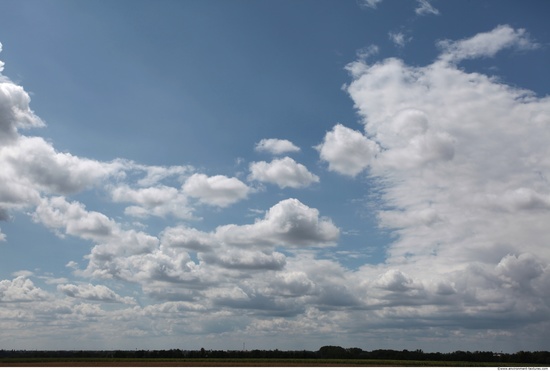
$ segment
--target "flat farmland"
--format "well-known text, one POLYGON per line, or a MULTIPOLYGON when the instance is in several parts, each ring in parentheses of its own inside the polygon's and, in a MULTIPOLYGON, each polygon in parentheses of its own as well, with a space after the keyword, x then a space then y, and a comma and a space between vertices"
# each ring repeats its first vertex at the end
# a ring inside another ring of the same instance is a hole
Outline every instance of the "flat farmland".
POLYGON ((11 358, 7 359, 0 359, 0 367, 518 367, 523 366, 536 367, 540 365, 529 364, 482 362, 432 361, 353 359, 233 359, 229 358, 207 359, 168 359, 118 358, 107 359, 103 358, 77 359, 69 358, 65 359, 55 358, 11 358))

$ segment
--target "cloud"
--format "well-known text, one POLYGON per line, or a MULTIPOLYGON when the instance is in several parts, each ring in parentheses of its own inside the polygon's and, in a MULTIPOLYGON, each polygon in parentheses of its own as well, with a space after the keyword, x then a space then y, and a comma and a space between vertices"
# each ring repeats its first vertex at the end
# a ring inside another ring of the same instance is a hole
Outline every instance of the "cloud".
POLYGON ((223 225, 210 232, 206 232, 184 226, 168 227, 160 235, 160 239, 147 235, 142 232, 120 230, 109 239, 94 247, 87 257, 89 264, 83 271, 72 265, 76 273, 82 277, 113 278, 139 283, 147 292, 157 296, 164 290, 173 290, 168 285, 177 284, 190 291, 183 293, 179 289, 173 292, 174 296, 196 297, 200 291, 209 290, 217 286, 220 280, 225 281, 229 278, 227 270, 235 272, 230 274, 240 276, 244 272, 257 271, 282 270, 286 264, 286 256, 279 252, 274 251, 276 247, 297 248, 334 246, 339 236, 339 230, 329 219, 319 217, 319 212, 291 198, 280 202, 267 211, 264 218, 247 225, 223 225), (196 254, 197 262, 193 261, 190 254, 196 254))
POLYGON ((125 214, 141 218, 151 215, 162 217, 172 215, 181 219, 193 219, 192 213, 193 209, 188 205, 186 195, 176 188, 162 185, 151 187, 134 189, 126 185, 121 185, 113 188, 111 191, 112 198, 114 202, 126 202, 136 204, 125 209, 125 214))
POLYGON ((374 283, 376 285, 384 290, 401 292, 410 290, 412 287, 412 279, 408 277, 400 271, 394 269, 390 269, 381 275, 374 283))
POLYGON ((2 219, 9 218, 9 210, 19 210, 38 205, 41 201, 41 193, 66 195, 74 194, 98 185, 108 179, 122 178, 131 163, 120 160, 109 162, 103 162, 77 157, 70 154, 57 152, 50 143, 39 137, 29 137, 20 135, 15 128, 29 126, 42 126, 41 122, 28 108, 28 100, 25 91, 8 81, 3 83, 3 89, 0 93, 0 124, 5 132, 0 136, 6 140, 0 142, 0 194, 0 207, 2 219))
POLYGON ((263 161, 251 163, 249 167, 250 171, 249 179, 276 184, 278 186, 283 189, 287 187, 294 188, 303 188, 308 186, 313 183, 319 182, 319 177, 314 174, 310 173, 304 165, 297 163, 292 159, 288 157, 285 157, 281 159, 276 159, 269 163, 263 161))
POLYGON ((28 270, 20 270, 22 271, 17 271, 12 273, 12 276, 17 277, 23 277, 25 278, 30 277, 34 275, 34 273, 28 270))
POLYGON ((183 249, 188 252, 200 252, 199 258, 209 264, 219 265, 226 268, 235 269, 280 269, 284 266, 286 261, 284 255, 273 251, 274 247, 313 247, 334 246, 339 236, 339 229, 328 219, 320 218, 318 210, 310 208, 295 199, 286 199, 275 205, 266 212, 264 218, 247 225, 225 225, 217 227, 214 232, 205 232, 183 226, 173 227, 165 229, 161 235, 161 245, 163 249, 170 249, 177 254, 178 249, 183 249))
POLYGON ((331 131, 326 133, 325 137, 322 143, 315 147, 319 151, 321 160, 328 162, 329 170, 354 177, 366 168, 367 168, 379 150, 377 144, 359 132, 348 128, 340 124, 336 124, 331 131))
POLYGON ((400 32, 389 32, 388 36, 391 41, 397 46, 400 47, 404 47, 406 43, 408 43, 412 38, 406 36, 404 33, 400 32))
POLYGON ((92 188, 104 187, 114 192, 114 198, 121 202, 131 202, 139 204, 127 208, 127 214, 141 217, 152 215, 162 216, 171 215, 181 218, 190 218, 191 210, 186 204, 186 196, 180 191, 169 203, 165 196, 171 196, 172 189, 158 183, 176 175, 181 182, 193 169, 189 166, 175 166, 167 167, 142 165, 126 160, 118 159, 108 162, 102 162, 57 151, 52 144, 39 137, 21 135, 18 130, 45 126, 39 117, 29 108, 30 98, 23 88, 15 84, 0 74, 0 169, 0 220, 7 220, 10 210, 19 210, 42 205, 44 197, 55 195, 74 195, 92 188), (134 190, 128 185, 112 186, 113 181, 121 181, 140 173, 146 175, 136 181, 140 187, 148 187, 134 190), (163 197, 164 203, 158 201, 163 197))
POLYGON ((193 197, 197 198, 202 202, 211 205, 222 207, 226 207, 241 200, 246 198, 250 190, 248 186, 236 178, 230 178, 220 175, 209 177, 203 174, 195 174, 188 178, 183 187, 185 193, 193 197))
POLYGON ((69 202, 62 197, 55 197, 48 199, 43 199, 33 214, 33 219, 38 222, 53 230, 61 237, 68 235, 77 237, 97 243, 85 258, 89 260, 88 267, 82 272, 73 261, 67 265, 74 269, 77 275, 105 278, 123 278, 120 273, 120 261, 132 256, 146 254, 158 248, 159 242, 158 238, 141 231, 130 229, 125 229, 118 223, 101 213, 87 210, 83 204, 75 201, 69 202))
POLYGON ((49 228, 56 230, 61 236, 66 234, 94 241, 104 241, 108 240, 115 234, 119 232, 119 227, 115 221, 100 213, 86 210, 84 205, 78 202, 69 202, 62 197, 54 197, 50 199, 43 199, 37 207, 33 215, 34 220, 41 223, 49 228))
POLYGON ((23 88, 13 83, 0 74, 0 145, 5 145, 13 142, 18 136, 18 128, 27 128, 44 126, 42 120, 29 108, 30 98, 23 88))
POLYGON ((10 209, 22 209, 40 204, 41 192, 63 194, 76 193, 96 185, 108 178, 121 176, 127 164, 119 160, 108 163, 104 163, 89 159, 79 158, 68 153, 61 153, 56 151, 51 144, 38 137, 27 137, 19 134, 19 129, 43 127, 44 123, 29 107, 30 97, 21 86, 16 85, 4 76, 0 74, 0 169, 0 208, 3 220, 7 217, 10 209))
POLYGON ((432 6, 428 0, 417 0, 418 6, 415 10, 416 14, 421 15, 429 15, 427 14, 439 15, 439 10, 438 10, 432 6))
POLYGON ((57 286, 58 291, 59 291, 70 297, 80 299, 110 303, 115 303, 134 304, 136 303, 134 299, 130 297, 122 297, 114 292, 106 286, 102 285, 83 284, 79 285, 69 284, 62 284, 57 286))
POLYGON ((217 252, 216 254, 204 254, 202 257, 206 263, 218 265, 227 269, 246 270, 259 270, 263 271, 270 270, 279 270, 283 268, 286 262, 286 256, 277 252, 247 251, 243 251, 239 249, 225 249, 227 250, 217 252))
POLYGON ((0 150, 0 160, 10 171, 16 174, 20 181, 25 180, 38 189, 52 193, 65 194, 75 193, 97 184, 101 181, 111 176, 115 176, 121 173, 125 166, 124 162, 118 161, 107 163, 77 157, 67 153, 60 153, 55 151, 52 145, 37 137, 21 137, 14 146, 5 147, 0 150))
POLYGON ((313 247, 334 246, 339 235, 339 229, 328 219, 320 218, 318 210, 305 205, 296 199, 288 199, 280 202, 269 209, 266 213, 264 219, 256 221, 253 225, 227 225, 216 228, 216 235, 227 244, 235 246, 258 246, 313 247))
POLYGON ((138 180, 137 184, 141 187, 148 187, 156 185, 161 181, 165 179, 173 176, 177 176, 180 181, 195 169, 191 166, 171 166, 167 167, 159 166, 149 166, 137 164, 132 164, 131 169, 134 170, 144 171, 146 174, 146 176, 138 180))
POLYGON ((20 276, 10 280, 0 280, 0 302, 4 303, 19 302, 26 302, 43 301, 49 298, 51 296, 45 291, 36 287, 32 281, 24 276, 20 276))
POLYGON ((275 139, 271 138, 272 139, 263 139, 255 145, 255 150, 261 152, 268 152, 275 155, 278 155, 289 152, 297 152, 301 149, 288 140, 275 139))
POLYGON ((369 46, 361 48, 356 51, 357 58, 364 61, 371 57, 376 56, 379 52, 379 47, 376 45, 369 45, 369 46))
POLYGON ((514 29, 508 25, 501 25, 488 32, 478 34, 470 38, 457 41, 443 40, 437 43, 442 52, 439 59, 446 62, 457 63, 463 60, 484 57, 492 57, 501 50, 508 48, 515 48, 519 50, 531 50, 537 48, 538 44, 531 40, 525 29, 514 29))
MULTIPOLYGON (((447 42, 438 59, 426 66, 410 66, 393 57, 371 65, 359 60, 354 71, 361 71, 346 88, 364 123, 366 136, 352 131, 352 135, 360 143, 370 139, 380 150, 366 162, 365 156, 343 151, 345 144, 334 145, 333 157, 320 156, 331 165, 336 159, 345 158, 348 163, 359 163, 349 175, 367 168, 381 195, 381 206, 377 213, 380 226, 394 232, 395 241, 388 246, 386 263, 376 266, 368 265, 360 269, 357 276, 368 295, 355 291, 365 305, 385 317, 384 322, 400 318, 432 322, 437 320, 477 329, 502 328, 498 321, 515 321, 524 325, 531 323, 547 328, 548 309, 544 284, 548 282, 547 270, 550 264, 547 242, 550 237, 547 226, 550 222, 548 181, 546 174, 550 172, 550 151, 546 143, 550 140, 547 122, 550 117, 550 99, 503 83, 497 79, 477 73, 469 73, 443 61, 458 61, 468 58, 493 56, 500 50, 511 47, 527 49, 533 46, 523 30, 515 30, 508 26, 500 26, 491 31, 455 42, 447 42)), ((345 143, 327 135, 320 149, 331 143, 345 143)))
POLYGON ((374 9, 376 9, 378 4, 382 2, 382 0, 361 0, 359 4, 362 6, 374 9))
MULTIPOLYGON (((497 54, 486 40, 497 40, 498 48, 532 49, 520 40, 526 34, 512 29, 509 43, 499 32, 502 27, 466 40, 443 42, 441 56, 428 66, 411 66, 393 57, 371 64, 358 53, 358 61, 347 66, 352 82, 344 88, 353 100, 365 129, 361 132, 336 124, 315 148, 330 170, 349 176, 368 173, 367 185, 375 187, 381 198, 376 200, 378 226, 393 232, 385 262, 349 269, 316 248, 337 246, 341 230, 321 211, 292 198, 279 201, 249 224, 223 224, 205 231, 182 224, 165 227, 158 235, 134 229, 116 219, 69 198, 91 187, 107 191, 111 201, 131 204, 125 210, 126 215, 192 218, 188 197, 223 207, 243 199, 252 192, 248 186, 236 178, 195 174, 189 166, 155 167, 120 160, 100 162, 58 152, 44 139, 22 136, 17 132, 25 126, 13 123, 12 137, 0 147, 0 220, 13 208, 31 208, 33 219, 62 236, 74 236, 92 242, 82 270, 76 262, 66 264, 79 279, 102 279, 118 285, 130 283, 147 297, 141 304, 102 285, 69 282, 69 278, 31 277, 30 271, 18 271, 16 279, 0 281, 0 326, 3 335, 51 340, 51 326, 59 330, 60 339, 100 339, 101 345, 131 341, 168 345, 186 336, 210 334, 234 340, 236 332, 257 343, 268 335, 306 334, 311 337, 371 341, 390 348, 396 343, 384 343, 384 338, 430 339, 434 344, 450 338, 494 344, 503 339, 548 344, 550 296, 550 254, 548 250, 550 215, 550 193, 548 189, 550 100, 478 73, 468 73, 449 62, 497 54), (54 284, 52 293, 41 287, 54 284)), ((316 176, 288 157, 263 163, 262 181, 282 181, 279 185, 312 183, 316 176)))
POLYGON ((167 247, 187 249, 191 251, 209 251, 216 247, 219 243, 213 235, 196 229, 183 226, 178 226, 176 227, 169 227, 164 230, 161 235, 161 242, 163 246, 167 247))

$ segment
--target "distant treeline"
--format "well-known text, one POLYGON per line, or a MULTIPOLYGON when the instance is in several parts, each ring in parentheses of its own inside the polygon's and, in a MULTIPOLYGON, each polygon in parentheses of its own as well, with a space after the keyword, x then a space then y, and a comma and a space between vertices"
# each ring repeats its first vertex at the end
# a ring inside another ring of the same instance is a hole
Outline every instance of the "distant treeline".
POLYGON ((442 361, 486 362, 503 363, 525 363, 550 364, 550 351, 522 351, 511 354, 486 351, 456 351, 449 353, 434 352, 428 353, 419 349, 414 351, 381 349, 368 351, 360 348, 345 348, 338 346, 323 346, 317 351, 302 350, 298 351, 264 350, 206 350, 202 348, 198 350, 183 350, 179 349, 161 350, 125 350, 103 351, 56 351, 0 350, 0 359, 13 358, 113 358, 121 359, 126 358, 147 358, 151 359, 158 358, 214 358, 285 359, 368 359, 391 360, 442 361))

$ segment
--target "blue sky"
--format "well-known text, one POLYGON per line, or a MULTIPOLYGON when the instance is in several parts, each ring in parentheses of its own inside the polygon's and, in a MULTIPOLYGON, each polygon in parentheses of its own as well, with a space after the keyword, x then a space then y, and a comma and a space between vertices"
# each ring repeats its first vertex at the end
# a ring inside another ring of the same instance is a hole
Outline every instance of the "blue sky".
POLYGON ((312 1, 12 1, 0 1, 0 222, 0 348, 44 349, 241 348, 317 349, 328 344, 365 348, 422 349, 429 351, 478 350, 510 351, 547 349, 550 323, 549 174, 550 105, 547 72, 550 34, 546 19, 550 6, 546 1, 398 1, 392 0, 312 1))

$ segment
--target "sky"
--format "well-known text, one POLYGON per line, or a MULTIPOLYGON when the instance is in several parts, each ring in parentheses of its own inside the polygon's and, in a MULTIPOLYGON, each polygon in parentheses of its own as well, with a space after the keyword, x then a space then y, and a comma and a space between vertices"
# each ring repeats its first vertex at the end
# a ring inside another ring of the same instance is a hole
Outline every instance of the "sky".
POLYGON ((374 349, 422 349, 426 351, 484 350, 491 351, 548 350, 550 344, 550 83, 547 77, 550 58, 549 2, 542 0, 409 0, 131 0, 68 1, 62 0, 0 0, 0 349, 247 349, 316 350, 325 345, 374 349))

